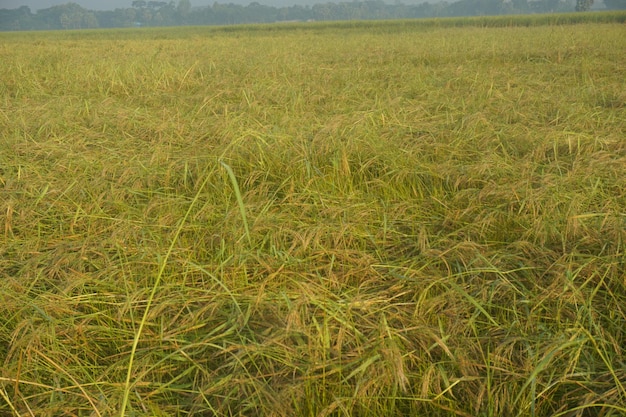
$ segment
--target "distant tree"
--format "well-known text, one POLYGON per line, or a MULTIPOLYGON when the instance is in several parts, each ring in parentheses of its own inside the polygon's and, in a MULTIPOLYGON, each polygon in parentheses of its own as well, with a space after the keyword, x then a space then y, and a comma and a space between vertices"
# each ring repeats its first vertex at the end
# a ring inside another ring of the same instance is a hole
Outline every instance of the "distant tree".
POLYGON ((191 8, 191 4, 190 0, 180 0, 177 7, 178 12, 181 16, 185 17, 190 14, 191 8))
POLYGON ((163 25, 164 23, 164 19, 160 12, 156 12, 156 13, 153 18, 153 23, 158 26, 163 25))
POLYGON ((592 5, 593 5, 594 0, 577 0, 575 10, 578 12, 585 12, 590 10, 592 5))
POLYGON ((334 17, 333 12, 334 7, 335 9, 335 3, 318 3, 313 5, 311 9, 314 17, 317 20, 330 20, 334 17))
MULTIPOLYGON (((392 5, 383 0, 334 0, 338 2, 322 0, 312 6, 291 6, 277 7, 264 5, 268 0, 251 0, 247 6, 232 3, 222 4, 215 2, 212 6, 192 8, 190 0, 149 1, 139 0, 129 1, 133 6, 104 11, 92 11, 84 9, 75 3, 71 3, 38 10, 34 15, 26 5, 14 10, 0 8, 0 31, 13 30, 38 30, 127 27, 138 25, 154 26, 199 25, 220 25, 297 20, 303 21, 310 20, 385 19, 505 14, 567 12, 575 8, 579 11, 589 10, 595 0, 437 0, 432 3, 404 4, 402 0, 397 0, 392 5)), ((626 9, 626 0, 603 0, 608 9, 626 9)))
POLYGON ((533 13, 542 13, 565 12, 570 12, 571 10, 572 4, 566 1, 556 0, 534 0, 532 1, 528 1, 529 11, 533 13))
POLYGON ((153 9, 159 9, 167 5, 167 2, 161 1, 148 1, 147 3, 147 7, 153 9))
POLYGON ((98 28, 99 26, 99 22, 94 12, 88 12, 83 15, 83 21, 86 28, 98 28))
POLYGON ((140 20, 143 25, 150 25, 152 21, 153 17, 153 15, 150 9, 143 9, 139 14, 139 16, 138 16, 140 20))
POLYGON ((124 24, 124 26, 132 26, 136 20, 137 11, 134 9, 129 9, 124 9, 122 12, 124 24))
POLYGON ((273 7, 262 5, 257 2, 251 2, 243 11, 246 16, 242 16, 246 21, 251 23, 256 22, 266 23, 275 22, 278 18, 277 9, 273 7))
POLYGON ((78 29, 98 27, 99 25, 94 13, 82 7, 75 3, 66 3, 66 4, 55 6, 45 9, 38 10, 35 16, 37 29, 78 29))
POLYGON ((295 5, 281 8, 279 12, 279 19, 284 21, 287 20, 307 20, 311 18, 311 9, 307 6, 295 5))
POLYGON ((36 28, 36 24, 34 20, 34 16, 28 6, 22 6, 17 9, 4 9, 0 8, 0 30, 9 30, 13 31, 20 30, 30 30, 36 28))
POLYGON ((178 24, 178 20, 176 7, 173 1, 172 1, 159 9, 158 13, 160 17, 157 19, 159 25, 174 25, 178 24))
POLYGON ((528 13, 529 11, 528 1, 526 0, 512 0, 511 3, 513 10, 514 13, 528 13))
POLYGON ((607 9, 611 10, 626 9, 626 0, 604 0, 604 3, 607 9))
POLYGON ((212 7, 211 14, 212 24, 233 24, 237 23, 237 15, 238 13, 236 7, 240 7, 233 4, 222 4, 215 2, 212 7))
POLYGON ((60 16, 60 23, 63 29, 69 29, 71 22, 71 20, 68 14, 64 13, 60 16))

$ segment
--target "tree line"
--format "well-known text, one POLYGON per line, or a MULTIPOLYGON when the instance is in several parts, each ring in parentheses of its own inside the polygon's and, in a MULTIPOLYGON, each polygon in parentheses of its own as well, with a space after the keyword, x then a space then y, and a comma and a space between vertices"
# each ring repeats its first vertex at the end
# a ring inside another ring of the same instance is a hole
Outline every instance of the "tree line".
MULTIPOLYGON (((39 10, 33 13, 27 5, 14 9, 0 9, 0 30, 9 31, 131 27, 138 26, 219 25, 300 21, 361 20, 418 18, 543 13, 581 11, 589 10, 594 0, 461 0, 454 2, 443 1, 434 3, 406 4, 399 2, 388 4, 381 0, 372 0, 317 4, 310 6, 297 5, 280 7, 267 6, 255 1, 245 6, 231 3, 226 4, 217 2, 210 6, 193 8, 189 0, 171 1, 151 1, 135 0, 130 3, 129 7, 106 11, 98 11, 88 10, 74 3, 69 3, 39 10)), ((603 0, 608 9, 626 9, 626 0, 603 0)))

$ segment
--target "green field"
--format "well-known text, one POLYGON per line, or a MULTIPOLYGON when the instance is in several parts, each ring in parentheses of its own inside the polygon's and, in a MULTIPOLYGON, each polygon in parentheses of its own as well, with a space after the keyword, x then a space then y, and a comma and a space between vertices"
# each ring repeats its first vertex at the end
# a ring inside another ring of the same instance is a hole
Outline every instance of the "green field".
POLYGON ((589 22, 551 23, 544 17, 256 26, 0 34, 0 409, 0 416, 591 416, 626 416, 626 25, 588 16, 589 22))

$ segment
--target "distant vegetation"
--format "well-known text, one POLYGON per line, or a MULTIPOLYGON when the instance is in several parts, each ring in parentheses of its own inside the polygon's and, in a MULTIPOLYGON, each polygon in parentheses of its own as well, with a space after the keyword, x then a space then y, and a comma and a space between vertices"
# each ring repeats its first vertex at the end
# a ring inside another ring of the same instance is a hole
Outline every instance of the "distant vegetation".
POLYGON ((566 15, 208 27, 1 33, 0 40, 0 416, 207 416, 309 417, 456 416, 613 417, 626 415, 626 49, 624 24, 583 22, 605 14, 566 15))
MULTIPOLYGON (((510 0, 461 0, 454 2, 442 2, 407 5, 400 2, 388 4, 380 0, 329 3, 322 3, 311 6, 272 7, 253 2, 246 6, 216 3, 211 6, 192 8, 189 0, 182 0, 177 3, 158 1, 132 1, 131 7, 109 11, 95 11, 87 10, 74 3, 51 7, 33 13, 26 5, 14 10, 0 9, 0 31, 74 29, 153 26, 206 25, 221 25, 294 21, 365 20, 468 16, 507 15, 520 14, 557 13, 590 10, 593 0, 510 0)), ((626 9, 626 0, 603 0, 608 9, 626 9)))

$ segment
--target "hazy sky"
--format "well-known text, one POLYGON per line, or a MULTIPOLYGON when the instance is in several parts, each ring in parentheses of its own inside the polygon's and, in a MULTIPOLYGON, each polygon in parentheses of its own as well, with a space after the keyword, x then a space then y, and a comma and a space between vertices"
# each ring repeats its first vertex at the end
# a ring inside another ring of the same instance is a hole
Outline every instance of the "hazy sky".
MULTIPOLYGON (((0 0, 0 8, 14 9, 25 5, 30 7, 32 11, 70 2, 70 0, 0 0)), ((98 1, 96 0, 72 0, 72 2, 76 3, 85 8, 96 10, 100 10, 113 9, 119 7, 128 7, 133 1, 121 0, 98 1)))
MULTIPOLYGON (((30 7, 33 12, 37 10, 71 2, 78 4, 86 9, 95 10, 112 10, 116 8, 122 8, 131 7, 132 0, 42 0, 0 0, 0 8, 13 9, 18 8, 25 5, 30 7)), ((191 0, 192 6, 207 6, 213 4, 216 0, 191 0)), ((218 0, 218 3, 231 3, 248 4, 255 0, 243 0, 239 1, 227 0, 218 0)), ((265 0, 256 0, 262 4, 281 4, 285 1, 265 0)), ((303 4, 316 2, 312 1, 303 1, 293 0, 287 4, 294 4, 299 3, 303 4)), ((173 0, 177 4, 179 0, 173 0)))
MULTIPOLYGON (((93 10, 112 10, 116 8, 124 8, 131 7, 132 0, 0 0, 0 9, 15 9, 25 5, 30 7, 32 12, 53 6, 72 2, 78 4, 86 9, 93 10)), ((241 4, 246 5, 254 1, 265 5, 278 6, 300 4, 302 5, 307 4, 311 5, 316 3, 339 2, 339 0, 191 0, 192 6, 202 7, 212 5, 216 2, 224 4, 229 3, 241 4)), ((405 0, 405 4, 416 2, 415 0, 405 0)), ((174 0, 174 4, 178 4, 178 0, 174 0)), ((351 1, 349 0, 341 0, 342 1, 351 1)), ((168 2, 171 0, 163 0, 168 2)))

